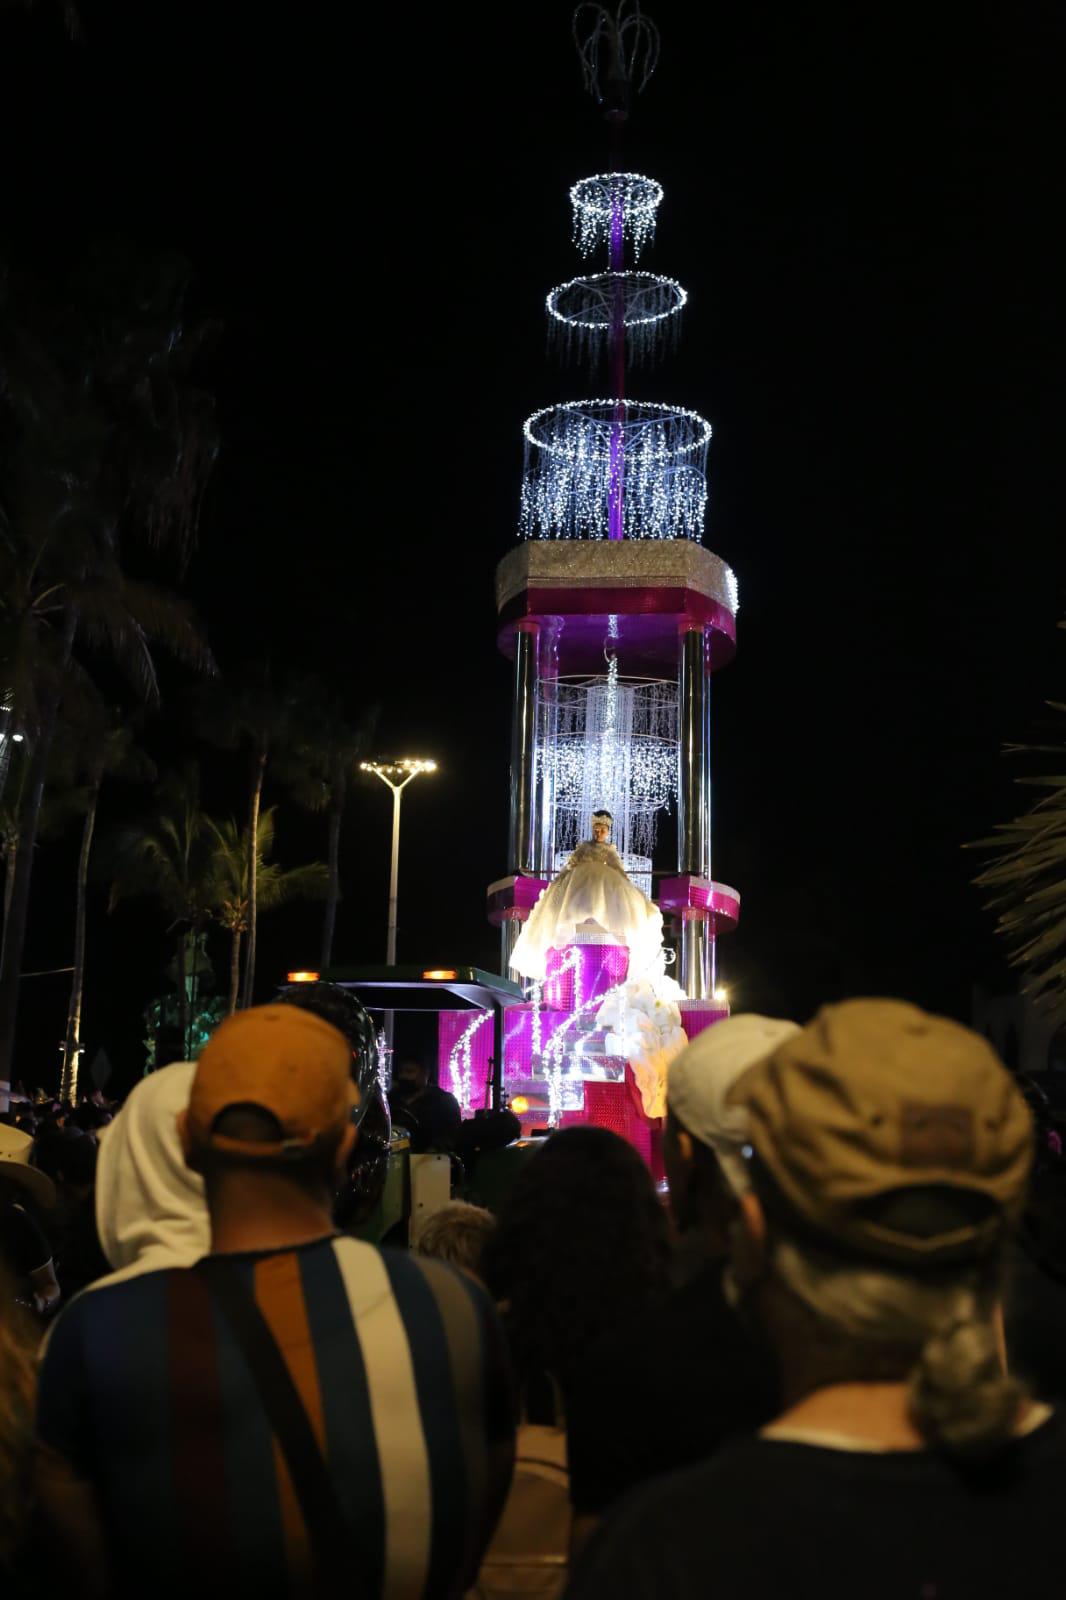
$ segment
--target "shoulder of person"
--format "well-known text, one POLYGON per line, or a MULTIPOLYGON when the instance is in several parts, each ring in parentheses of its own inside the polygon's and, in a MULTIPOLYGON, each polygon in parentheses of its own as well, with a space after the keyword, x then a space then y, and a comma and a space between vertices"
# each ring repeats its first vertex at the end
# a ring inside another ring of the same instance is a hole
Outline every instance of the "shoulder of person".
POLYGON ((657 1600, 661 1593, 703 1595, 706 1591, 696 1551, 729 1546, 736 1519, 735 1501, 729 1492, 733 1480, 732 1463, 743 1442, 726 1447, 707 1462, 662 1476, 623 1495, 602 1520, 581 1553, 566 1599, 606 1595, 637 1600, 657 1600), (667 1569, 682 1575, 681 1584, 667 1580, 667 1569))
POLYGON ((417 1256, 400 1249, 387 1247, 381 1251, 392 1281, 398 1286, 420 1279, 430 1289, 440 1304, 462 1306, 471 1305, 477 1312, 495 1317, 495 1308, 487 1292, 475 1278, 449 1263, 434 1258, 417 1256))
POLYGON ((359 1277, 366 1285, 376 1281, 382 1295, 390 1294, 399 1302, 401 1314, 411 1306, 410 1296, 428 1288, 439 1302, 442 1298, 461 1304, 472 1304, 477 1309, 495 1316, 495 1309, 488 1294, 474 1278, 448 1263, 431 1258, 413 1255, 409 1251, 393 1246, 380 1247, 358 1239, 351 1235, 341 1234, 333 1240, 334 1251, 347 1277, 359 1277))
POLYGON ((113 1285, 103 1284, 86 1286, 64 1304, 46 1330, 38 1350, 38 1359, 42 1368, 42 1380, 71 1359, 80 1359, 80 1352, 93 1341, 98 1327, 114 1327, 116 1312, 124 1321, 130 1317, 136 1318, 142 1308, 127 1302, 143 1295, 142 1285, 148 1280, 161 1277, 161 1271, 128 1279, 113 1285))
POLYGON ((41 1357, 50 1350, 61 1329, 67 1329, 63 1339, 89 1337, 98 1323, 113 1325, 116 1317, 136 1323, 136 1318, 143 1317, 150 1303, 161 1304, 161 1280, 189 1272, 189 1268, 164 1267, 109 1282, 106 1278, 97 1280, 81 1289, 66 1302, 46 1332, 40 1348, 41 1357))

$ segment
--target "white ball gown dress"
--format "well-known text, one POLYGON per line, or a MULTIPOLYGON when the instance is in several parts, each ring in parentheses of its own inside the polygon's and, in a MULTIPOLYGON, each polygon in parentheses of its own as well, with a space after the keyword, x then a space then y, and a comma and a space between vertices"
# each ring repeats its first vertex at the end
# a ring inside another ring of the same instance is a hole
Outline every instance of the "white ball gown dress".
POLYGON ((627 877, 618 852, 613 844, 584 841, 573 851, 561 873, 541 893, 517 941, 509 965, 528 979, 544 979, 548 951, 574 944, 577 928, 591 922, 608 937, 602 941, 623 944, 629 949, 629 976, 630 980, 649 970, 661 955, 663 926, 661 912, 627 877))

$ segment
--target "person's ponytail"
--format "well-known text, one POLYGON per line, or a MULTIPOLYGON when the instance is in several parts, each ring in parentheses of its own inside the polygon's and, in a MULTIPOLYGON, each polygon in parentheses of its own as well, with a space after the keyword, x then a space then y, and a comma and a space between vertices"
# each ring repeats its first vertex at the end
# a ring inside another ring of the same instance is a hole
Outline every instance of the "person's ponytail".
POLYGON ((1004 1371, 1001 1349, 993 1323, 969 1289, 959 1289, 956 1309, 941 1320, 926 1340, 909 1381, 909 1402, 912 1421, 930 1448, 961 1463, 977 1464, 998 1452, 1012 1435, 1024 1394, 1023 1385, 1004 1371))
POLYGON ((883 1379, 890 1374, 907 1377, 910 1418, 928 1448, 959 1464, 977 1464, 992 1457, 1011 1438, 1026 1391, 1006 1372, 995 1320, 1001 1273, 998 1259, 936 1273, 911 1274, 892 1267, 853 1264, 803 1242, 778 1235, 771 1250, 772 1274, 814 1321, 799 1333, 810 1344, 809 1363, 821 1383, 883 1379))

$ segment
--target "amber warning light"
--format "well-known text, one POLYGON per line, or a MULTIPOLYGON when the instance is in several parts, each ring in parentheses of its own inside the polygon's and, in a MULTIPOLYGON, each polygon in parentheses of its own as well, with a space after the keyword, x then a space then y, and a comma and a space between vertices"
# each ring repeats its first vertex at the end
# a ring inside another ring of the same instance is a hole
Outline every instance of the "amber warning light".
POLYGON ((300 970, 298 971, 292 971, 287 973, 287 981, 290 983, 313 983, 318 981, 320 975, 318 971, 300 970))
POLYGON ((428 969, 423 971, 422 976, 424 980, 455 980, 458 974, 456 969, 442 969, 428 969))

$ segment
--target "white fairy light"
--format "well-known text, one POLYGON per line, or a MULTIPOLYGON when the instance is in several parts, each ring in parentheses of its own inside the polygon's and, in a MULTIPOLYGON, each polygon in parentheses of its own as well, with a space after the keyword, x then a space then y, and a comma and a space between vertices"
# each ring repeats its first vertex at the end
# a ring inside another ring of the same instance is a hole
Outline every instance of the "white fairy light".
POLYGON ((621 230, 622 239, 632 247, 635 259, 654 236, 657 209, 663 197, 663 188, 657 181, 635 173, 616 172, 588 177, 574 184, 570 191, 573 215, 575 241, 582 254, 587 256, 598 247, 611 245, 613 231, 621 230))
POLYGON ((612 530, 612 509, 621 483, 621 528, 627 539, 701 539, 707 495, 706 457, 712 426, 694 410, 631 400, 597 399, 559 403, 534 412, 524 423, 525 465, 521 497, 520 530, 521 537, 596 539, 608 537, 612 530))
POLYGON ((680 323, 680 313, 688 298, 687 291, 674 279, 649 272, 613 271, 575 278, 553 289, 546 298, 550 334, 561 337, 566 355, 601 355, 619 328, 623 330, 627 360, 638 363, 656 356, 663 342, 671 337, 676 340, 680 323))
POLYGON ((380 1030, 377 1034, 377 1058, 378 1062, 377 1073, 379 1087, 383 1095, 387 1098, 391 1085, 391 1078, 393 1050, 389 1045, 384 1030, 380 1030))
MULTIPOLYGON (((570 970, 574 975, 574 1007, 550 1034, 543 1049, 540 1048, 541 1029, 537 1009, 534 1014, 538 1047, 534 1052, 534 1067, 539 1057, 548 1085, 549 1109, 549 1126, 554 1128, 558 1125, 562 1096, 562 1042, 576 1015, 583 1007, 581 984, 580 955, 576 946, 566 950, 563 960, 553 977, 561 977, 570 970)), ((536 1005, 540 1000, 539 986, 536 991, 536 1005)))
POLYGON ((619 677, 616 659, 612 658, 606 675, 572 682, 555 680, 551 686, 553 718, 544 720, 546 735, 536 754, 540 769, 546 776, 545 790, 551 797, 557 868, 586 836, 592 811, 607 808, 614 818, 614 838, 625 869, 647 894, 658 817, 676 798, 678 743, 677 684, 669 680, 626 680, 619 677))
POLYGON ((666 466, 708 445, 712 435, 711 424, 694 410, 641 401, 598 398, 557 403, 534 412, 523 425, 524 437, 544 453, 571 460, 581 457, 609 463, 612 455, 611 432, 616 423, 614 412, 619 407, 624 408, 625 445, 643 444, 642 455, 648 460, 666 466), (553 431, 557 423, 565 424, 557 436, 553 431), (577 425, 566 429, 567 421, 577 425))
MULTIPOLYGON (((601 996, 595 996, 576 1006, 562 1025, 554 1031, 548 1046, 545 1058, 549 1095, 549 1128, 558 1126, 562 1100, 562 1061, 567 1048, 566 1036, 587 1014, 591 1015, 594 1007, 598 1015, 600 1007, 626 986, 624 981, 613 986, 601 996)), ((576 1073, 580 1073, 581 1063, 579 1046, 571 1047, 571 1065, 576 1073)))
POLYGON ((534 1059, 541 1055, 542 1039, 541 1019, 542 987, 540 980, 533 980, 530 987, 531 1015, 531 1053, 534 1059))
POLYGON ((458 1097, 463 1117, 469 1117, 471 1113, 472 1042, 475 1035, 492 1014, 485 1011, 479 1013, 467 1027, 449 1052, 449 1069, 452 1083, 458 1083, 459 1091, 458 1097))
POLYGON ((620 289, 624 296, 624 326, 627 331, 642 325, 660 322, 677 314, 688 301, 688 293, 676 279, 650 272, 629 270, 577 277, 553 289, 546 298, 546 307, 551 317, 566 325, 591 330, 610 330, 616 322, 615 297, 620 289))

